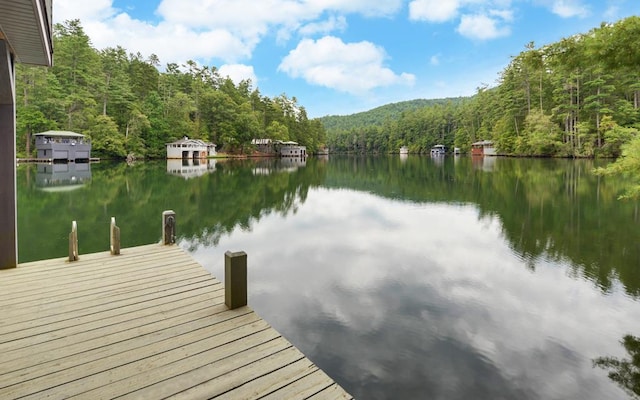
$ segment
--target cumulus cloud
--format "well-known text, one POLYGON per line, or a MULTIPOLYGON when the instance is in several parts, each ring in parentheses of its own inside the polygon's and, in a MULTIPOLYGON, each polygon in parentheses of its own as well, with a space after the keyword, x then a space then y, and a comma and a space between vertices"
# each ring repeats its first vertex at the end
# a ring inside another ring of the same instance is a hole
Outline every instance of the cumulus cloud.
POLYGON ((559 16, 564 18, 579 17, 583 17, 588 15, 588 8, 584 5, 583 5, 581 0, 555 0, 552 4, 551 9, 553 13, 559 16))
POLYGON ((257 45, 269 34, 275 32, 279 41, 289 40, 293 34, 298 32, 304 36, 327 33, 346 29, 346 14, 358 14, 366 16, 392 16, 402 8, 403 0, 355 0, 347 2, 339 0, 161 0, 155 12, 157 21, 151 22, 132 18, 126 11, 115 8, 112 0, 55 0, 53 17, 57 23, 69 19, 80 19, 86 32, 90 36, 95 47, 100 48, 121 45, 130 51, 148 54, 150 50, 159 56, 162 63, 171 62, 182 62, 192 58, 207 62, 215 58, 232 65, 250 58, 257 45), (322 21, 328 15, 332 16, 322 21))
POLYGON ((321 34, 327 34, 331 32, 338 31, 344 31, 347 27, 347 22, 345 16, 333 16, 328 19, 324 21, 310 23, 306 25, 299 29, 299 33, 305 36, 309 36, 320 33, 321 34))
POLYGON ((463 15, 457 30, 461 35, 472 39, 483 40, 492 39, 509 35, 511 30, 507 27, 499 27, 500 21, 497 19, 481 14, 476 15, 463 15))
POLYGON ((255 87, 257 84, 258 80, 255 74, 253 66, 246 65, 242 64, 226 64, 219 67, 218 72, 221 77, 228 77, 236 84, 240 83, 241 81, 249 79, 255 87))
POLYGON ((444 22, 455 18, 461 5, 459 0, 415 0, 410 2, 409 7, 409 16, 411 20, 434 22, 444 22))
POLYGON ((430 64, 436 66, 440 64, 440 59, 439 55, 433 55, 430 59, 430 64))
POLYGON ((76 19, 81 19, 81 21, 90 20, 99 20, 113 17, 116 13, 116 11, 112 6, 112 0, 97 0, 93 1, 71 0, 57 0, 53 2, 54 11, 53 16, 56 21, 62 21, 76 19))
POLYGON ((406 73, 397 74, 382 64, 387 55, 383 49, 367 41, 355 43, 345 43, 339 38, 328 36, 315 41, 311 39, 304 39, 283 60, 278 69, 295 78, 301 77, 311 84, 322 86, 353 94, 364 94, 375 88, 399 84, 412 85, 416 76, 406 73))

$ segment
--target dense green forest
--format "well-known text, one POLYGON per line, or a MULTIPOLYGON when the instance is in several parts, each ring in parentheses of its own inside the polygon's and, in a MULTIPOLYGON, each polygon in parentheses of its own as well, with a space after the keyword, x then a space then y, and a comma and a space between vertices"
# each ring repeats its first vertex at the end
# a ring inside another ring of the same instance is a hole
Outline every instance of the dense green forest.
POLYGON ((400 146, 408 146, 411 153, 427 153, 434 144, 442 144, 468 151, 472 142, 493 139, 500 154, 507 155, 576 157, 619 156, 625 143, 638 139, 640 125, 640 17, 635 16, 610 24, 604 24, 584 34, 579 34, 542 47, 529 43, 521 53, 513 57, 508 65, 501 73, 495 87, 479 87, 475 95, 469 98, 439 102, 416 109, 403 111, 398 118, 386 118, 386 112, 364 118, 355 118, 338 126, 330 119, 326 120, 328 143, 331 150, 364 153, 397 152, 400 146))
POLYGON ((460 102, 465 98, 432 99, 418 99, 388 104, 367 111, 349 115, 332 115, 321 117, 320 120, 325 128, 330 132, 348 131, 354 128, 358 128, 368 126, 383 126, 390 121, 397 120, 405 113, 433 106, 460 102))
POLYGON ((250 143, 253 138, 267 138, 296 141, 307 147, 308 152, 312 152, 325 143, 325 131, 320 121, 309 119, 304 107, 284 94, 271 98, 264 96, 247 80, 237 84, 219 75, 216 67, 199 65, 189 60, 185 65, 167 64, 164 72, 159 72, 160 60, 154 55, 130 54, 122 47, 99 50, 93 48, 78 19, 54 26, 54 66, 49 68, 18 65, 16 73, 17 112, 17 149, 19 155, 33 155, 32 134, 51 129, 68 130, 90 135, 93 145, 93 155, 109 158, 121 158, 131 154, 137 157, 165 157, 165 144, 183 136, 211 141, 227 152, 245 152, 251 150, 250 143))

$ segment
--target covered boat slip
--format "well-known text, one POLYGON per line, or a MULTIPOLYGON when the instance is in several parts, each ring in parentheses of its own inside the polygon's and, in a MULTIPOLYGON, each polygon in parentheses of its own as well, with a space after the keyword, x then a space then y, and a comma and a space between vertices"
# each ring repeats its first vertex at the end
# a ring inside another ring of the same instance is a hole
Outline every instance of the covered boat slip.
POLYGON ((44 160, 71 162, 88 162, 91 158, 91 144, 90 140, 87 136, 73 132, 65 131, 48 131, 35 134, 35 140, 37 152, 37 159, 44 160))
POLYGON ((17 232, 16 167, 15 78, 15 61, 28 64, 50 66, 52 61, 52 7, 51 0, 0 0, 0 184, 2 188, 0 192, 0 268, 14 268, 17 264, 17 232))
POLYGON ((2 355, 0 366, 0 398, 145 398, 294 399, 346 399, 353 398, 247 306, 229 310, 225 304, 225 290, 222 284, 178 247, 155 244, 121 250, 120 256, 112 256, 109 252, 81 255, 79 261, 69 263, 65 258, 21 264, 18 268, 0 271, 0 300, 3 312, 0 318, 0 351, 2 355))

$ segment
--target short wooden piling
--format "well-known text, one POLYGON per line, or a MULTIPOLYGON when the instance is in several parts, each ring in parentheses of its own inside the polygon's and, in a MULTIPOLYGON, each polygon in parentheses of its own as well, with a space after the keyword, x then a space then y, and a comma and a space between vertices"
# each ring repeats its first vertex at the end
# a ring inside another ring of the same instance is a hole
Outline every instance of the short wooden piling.
POLYGON ((175 244, 176 240, 176 213, 172 210, 167 210, 162 212, 162 242, 164 245, 175 244))
POLYGON ((247 305, 247 255, 244 251, 238 252, 233 252, 227 251, 225 254, 225 304, 230 309, 238 308, 247 305))
POLYGON ((77 261, 79 257, 78 256, 78 244, 77 225, 77 221, 72 221, 72 229, 69 235, 69 262, 77 261))
POLYGON ((120 255, 120 227, 116 226, 116 222, 115 217, 112 216, 110 226, 110 251, 111 255, 120 255))

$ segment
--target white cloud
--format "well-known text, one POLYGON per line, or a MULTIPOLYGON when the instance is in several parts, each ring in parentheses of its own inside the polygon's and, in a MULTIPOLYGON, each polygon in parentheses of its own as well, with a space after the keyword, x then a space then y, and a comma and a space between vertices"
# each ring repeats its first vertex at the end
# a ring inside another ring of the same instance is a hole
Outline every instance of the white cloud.
POLYGON ((303 35, 308 35, 346 29, 346 15, 352 13, 368 16, 392 16, 402 8, 403 0, 354 0, 348 2, 337 0, 161 0, 156 11, 157 22, 152 23, 132 18, 126 11, 115 9, 112 0, 55 0, 53 13, 56 23, 69 19, 80 19, 86 32, 91 38, 94 46, 99 49, 111 46, 121 45, 130 51, 147 55, 152 52, 158 55, 162 63, 173 62, 183 62, 189 59, 196 59, 209 63, 214 58, 232 64, 251 58, 254 49, 268 34, 275 32, 279 41, 289 40, 293 33, 300 31, 303 35), (328 15, 333 16, 324 21, 318 20, 328 15))
POLYGON ((473 39, 482 40, 492 39, 509 35, 511 30, 507 27, 499 27, 500 20, 482 14, 478 14, 476 15, 463 15, 457 30, 463 36, 473 39))
POLYGON ((116 14, 116 10, 112 8, 112 0, 97 0, 93 1, 71 0, 57 0, 53 2, 54 11, 53 16, 57 23, 58 22, 75 19, 80 19, 83 23, 87 20, 99 20, 113 17, 116 14))
POLYGON ((489 15, 496 17, 506 22, 512 22, 514 18, 513 15, 513 11, 508 9, 493 9, 489 10, 489 15))
POLYGON ((551 8, 553 13, 559 16, 564 18, 577 17, 583 17, 588 15, 588 8, 584 5, 583 5, 581 0, 554 0, 551 8))
POLYGON ((302 40, 283 60, 278 69, 295 78, 301 77, 311 84, 322 86, 353 94, 364 94, 375 88, 399 84, 413 85, 416 76, 405 73, 397 74, 382 64, 386 56, 383 49, 369 42, 345 43, 339 38, 328 36, 316 41, 309 39, 302 40))
POLYGON ((257 86, 258 79, 255 74, 253 66, 246 65, 242 64, 226 64, 219 67, 218 72, 221 77, 228 77, 236 84, 237 84, 244 80, 250 79, 253 87, 257 86))
POLYGON ((434 22, 444 22, 455 18, 461 5, 459 0, 415 0, 410 2, 409 7, 409 16, 411 20, 434 22))
POLYGON ((462 14, 457 31, 462 35, 470 38, 486 40, 508 35, 511 31, 507 24, 513 22, 512 0, 412 0, 409 4, 409 19, 416 21, 424 21, 432 23, 441 23, 456 20, 462 14))
POLYGON ((430 64, 436 66, 440 64, 440 62, 439 55, 433 55, 430 59, 430 64))
POLYGON ((299 33, 305 36, 309 36, 320 33, 323 34, 327 34, 333 31, 344 31, 347 27, 347 22, 344 16, 333 16, 328 19, 324 21, 310 23, 306 25, 299 29, 299 33))

